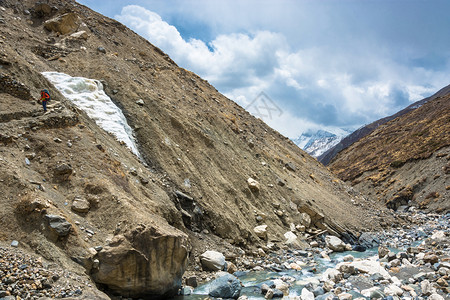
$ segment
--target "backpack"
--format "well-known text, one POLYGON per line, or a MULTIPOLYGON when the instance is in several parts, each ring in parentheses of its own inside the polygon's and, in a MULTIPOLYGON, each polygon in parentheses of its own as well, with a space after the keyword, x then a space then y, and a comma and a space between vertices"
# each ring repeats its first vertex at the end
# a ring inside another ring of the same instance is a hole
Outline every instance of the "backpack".
POLYGON ((41 95, 43 93, 48 95, 48 99, 45 100, 48 102, 52 99, 51 98, 49 91, 47 89, 43 89, 41 92, 41 95))

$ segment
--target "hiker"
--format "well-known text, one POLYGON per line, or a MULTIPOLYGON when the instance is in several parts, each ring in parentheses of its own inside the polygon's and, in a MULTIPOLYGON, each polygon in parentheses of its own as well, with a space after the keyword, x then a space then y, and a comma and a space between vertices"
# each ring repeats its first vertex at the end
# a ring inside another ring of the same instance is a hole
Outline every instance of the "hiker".
POLYGON ((47 102, 50 101, 50 95, 47 89, 42 89, 41 92, 41 96, 40 101, 42 104, 45 113, 46 111, 47 113, 47 102))

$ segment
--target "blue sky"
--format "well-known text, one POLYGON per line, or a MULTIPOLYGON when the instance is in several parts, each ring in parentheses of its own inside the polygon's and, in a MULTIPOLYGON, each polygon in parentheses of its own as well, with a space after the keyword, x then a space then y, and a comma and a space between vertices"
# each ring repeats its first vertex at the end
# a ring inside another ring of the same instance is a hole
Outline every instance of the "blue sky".
POLYGON ((309 129, 325 129, 337 131, 341 128, 356 128, 398 111, 413 102, 428 96, 450 83, 450 0, 352 0, 290 1, 278 0, 268 1, 206 0, 200 1, 162 0, 117 0, 106 1, 80 0, 79 2, 105 15, 118 20, 169 54, 177 64, 196 73, 210 82, 221 92, 238 103, 288 137, 294 138, 309 129), (268 116, 258 115, 259 96, 262 91, 272 100, 268 103, 283 112, 268 116))

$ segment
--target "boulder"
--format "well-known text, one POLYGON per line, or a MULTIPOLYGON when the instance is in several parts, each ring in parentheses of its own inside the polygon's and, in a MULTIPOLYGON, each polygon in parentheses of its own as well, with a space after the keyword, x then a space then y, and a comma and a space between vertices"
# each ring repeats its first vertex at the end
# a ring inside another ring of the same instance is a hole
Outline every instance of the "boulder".
POLYGON ((387 247, 383 246, 379 246, 378 249, 378 256, 380 259, 385 257, 385 256, 389 254, 390 251, 387 247))
POLYGON ((125 297, 147 298, 150 294, 155 297, 169 297, 175 295, 181 287, 182 275, 187 265, 188 249, 188 238, 186 234, 162 222, 154 223, 150 225, 141 224, 124 235, 118 235, 98 253, 99 267, 90 273, 96 283, 103 284, 110 290, 118 293, 125 297))
POLYGON ((44 28, 45 28, 50 31, 56 32, 63 35, 73 33, 77 30, 80 24, 80 19, 77 14, 73 13, 67 13, 62 15, 46 21, 45 23, 44 21, 44 28))
POLYGON ((314 300, 315 298, 314 294, 307 289, 305 288, 303 288, 301 292, 301 297, 300 295, 301 300, 314 300))
POLYGON ((48 214, 44 216, 47 221, 48 221, 48 225, 51 231, 57 235, 59 237, 63 237, 68 235, 69 234, 72 227, 71 223, 68 222, 64 217, 56 215, 48 214))
POLYGON ((239 298, 241 291, 242 287, 241 283, 239 279, 233 275, 229 274, 225 274, 211 282, 209 288, 209 296, 216 298, 228 298, 235 299, 239 298))
POLYGON ((258 193, 260 189, 260 183, 254 179, 252 178, 248 178, 247 183, 250 190, 255 193, 258 193))
POLYGON ((225 263, 225 258, 223 254, 219 252, 215 251, 207 251, 202 254, 201 253, 200 259, 203 269, 209 271, 220 271, 224 269, 225 263))
POLYGON ((385 279, 390 279, 391 276, 389 274, 381 264, 380 266, 380 262, 372 260, 357 260, 359 261, 354 261, 350 263, 347 262, 338 264, 335 269, 339 269, 342 264, 348 264, 352 266, 358 271, 361 273, 366 273, 370 275, 378 273, 385 279))
POLYGON ((328 248, 336 252, 342 252, 346 250, 346 244, 339 238, 335 236, 329 236, 331 235, 327 236, 326 235, 325 241, 328 248))
POLYGON ((253 230, 258 237, 264 240, 267 240, 267 225, 259 225, 261 226, 256 226, 253 230))

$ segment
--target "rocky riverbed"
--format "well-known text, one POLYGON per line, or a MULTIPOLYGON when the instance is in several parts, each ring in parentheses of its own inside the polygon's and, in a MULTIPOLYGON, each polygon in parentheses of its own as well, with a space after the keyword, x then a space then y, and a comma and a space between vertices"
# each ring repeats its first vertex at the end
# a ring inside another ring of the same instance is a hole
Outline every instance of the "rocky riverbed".
POLYGON ((417 212, 412 209, 401 214, 401 218, 408 219, 411 223, 400 228, 394 228, 388 231, 362 234, 359 238, 359 245, 352 249, 360 251, 348 251, 351 247, 338 239, 323 235, 310 242, 311 247, 305 250, 280 250, 268 253, 261 249, 252 256, 244 254, 226 262, 224 257, 219 253, 204 253, 200 258, 203 269, 213 270, 215 263, 220 270, 222 264, 224 271, 188 273, 185 277, 185 284, 178 299, 204 299, 208 297, 215 297, 241 299, 268 299, 275 298, 294 299, 434 299, 450 299, 450 290, 448 283, 450 272, 450 228, 450 214, 442 216, 417 212))

